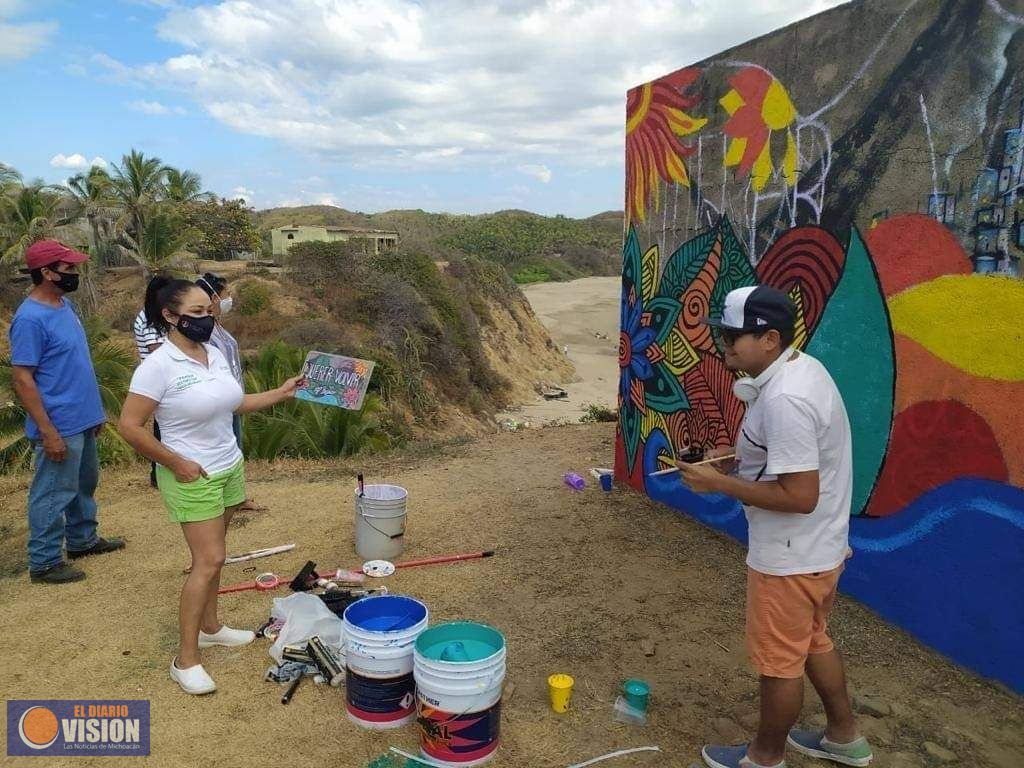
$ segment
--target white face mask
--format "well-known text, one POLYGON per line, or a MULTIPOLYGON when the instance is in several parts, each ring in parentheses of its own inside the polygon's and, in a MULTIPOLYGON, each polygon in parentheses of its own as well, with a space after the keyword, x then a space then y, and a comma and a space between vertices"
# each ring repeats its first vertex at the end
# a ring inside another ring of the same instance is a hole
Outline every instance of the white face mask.
POLYGON ((225 315, 229 313, 233 306, 233 297, 228 297, 220 300, 220 311, 221 315, 225 315))

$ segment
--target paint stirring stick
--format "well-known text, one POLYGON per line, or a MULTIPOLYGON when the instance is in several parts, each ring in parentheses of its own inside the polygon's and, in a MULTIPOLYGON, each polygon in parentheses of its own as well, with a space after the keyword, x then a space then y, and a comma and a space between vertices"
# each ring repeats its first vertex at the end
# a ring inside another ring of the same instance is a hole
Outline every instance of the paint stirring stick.
MULTIPOLYGON (((724 456, 716 457, 692 463, 691 466, 697 466, 721 461, 729 459, 735 458, 735 454, 730 454, 724 456)), ((677 465, 669 468, 651 473, 647 476, 651 477, 666 475, 680 471, 677 465)))

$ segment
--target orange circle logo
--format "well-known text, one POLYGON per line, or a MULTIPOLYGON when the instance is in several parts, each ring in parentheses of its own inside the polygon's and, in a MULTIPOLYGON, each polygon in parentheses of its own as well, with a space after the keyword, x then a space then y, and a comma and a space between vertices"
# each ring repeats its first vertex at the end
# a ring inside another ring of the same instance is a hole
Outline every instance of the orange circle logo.
POLYGON ((58 736, 58 721, 56 715, 48 708, 41 706, 34 706, 26 710, 20 718, 18 728, 20 739, 30 748, 42 750, 52 745, 58 736))

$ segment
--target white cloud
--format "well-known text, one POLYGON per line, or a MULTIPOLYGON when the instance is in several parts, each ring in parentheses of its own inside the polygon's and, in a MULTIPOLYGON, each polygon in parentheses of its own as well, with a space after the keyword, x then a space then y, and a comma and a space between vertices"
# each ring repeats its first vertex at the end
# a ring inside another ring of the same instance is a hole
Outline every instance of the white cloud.
POLYGON ((94 166, 107 167, 107 161, 100 156, 96 156, 90 161, 85 158, 82 154, 76 153, 66 155, 62 153, 58 153, 51 158, 50 165, 55 168, 62 168, 78 170, 86 170, 94 166))
POLYGON ((342 207, 335 194, 328 192, 310 192, 303 190, 294 196, 281 198, 275 203, 275 207, 292 207, 314 205, 326 205, 342 207))
POLYGON ((55 21, 13 21, 12 18, 30 9, 30 5, 22 0, 0 0, 0 63, 25 59, 36 53, 49 43, 59 28, 55 21))
POLYGON ((541 182, 546 184, 550 182, 553 176, 552 171, 546 165, 540 164, 522 164, 517 167, 518 171, 524 174, 532 176, 536 178, 541 182))
POLYGON ((279 139, 319 155, 365 165, 431 166, 442 163, 510 165, 547 183, 554 158, 564 164, 611 165, 621 162, 625 90, 836 3, 840 0, 733 0, 726 10, 708 0, 520 0, 514 3, 479 4, 468 0, 447 0, 442 10, 428 9, 418 0, 216 0, 204 4, 172 7, 158 27, 161 38, 184 48, 180 55, 132 67, 100 53, 92 59, 117 80, 187 95, 212 117, 239 132, 279 139))
POLYGON ((254 196, 254 191, 243 186, 236 186, 231 192, 229 199, 241 199, 247 204, 251 203, 254 196))
POLYGON ((185 109, 179 106, 172 107, 165 105, 158 101, 153 101, 140 99, 125 104, 129 109, 150 115, 165 115, 172 114, 183 115, 187 113, 185 109))

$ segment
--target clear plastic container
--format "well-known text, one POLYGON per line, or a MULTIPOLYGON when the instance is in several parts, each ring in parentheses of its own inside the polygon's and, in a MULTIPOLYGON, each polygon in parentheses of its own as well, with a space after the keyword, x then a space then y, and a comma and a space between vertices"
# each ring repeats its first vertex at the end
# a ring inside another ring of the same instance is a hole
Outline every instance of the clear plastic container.
POLYGON ((633 707, 629 704, 625 697, 620 695, 616 699, 613 706, 614 719, 618 722, 639 725, 645 725, 647 721, 647 716, 644 711, 633 707))

